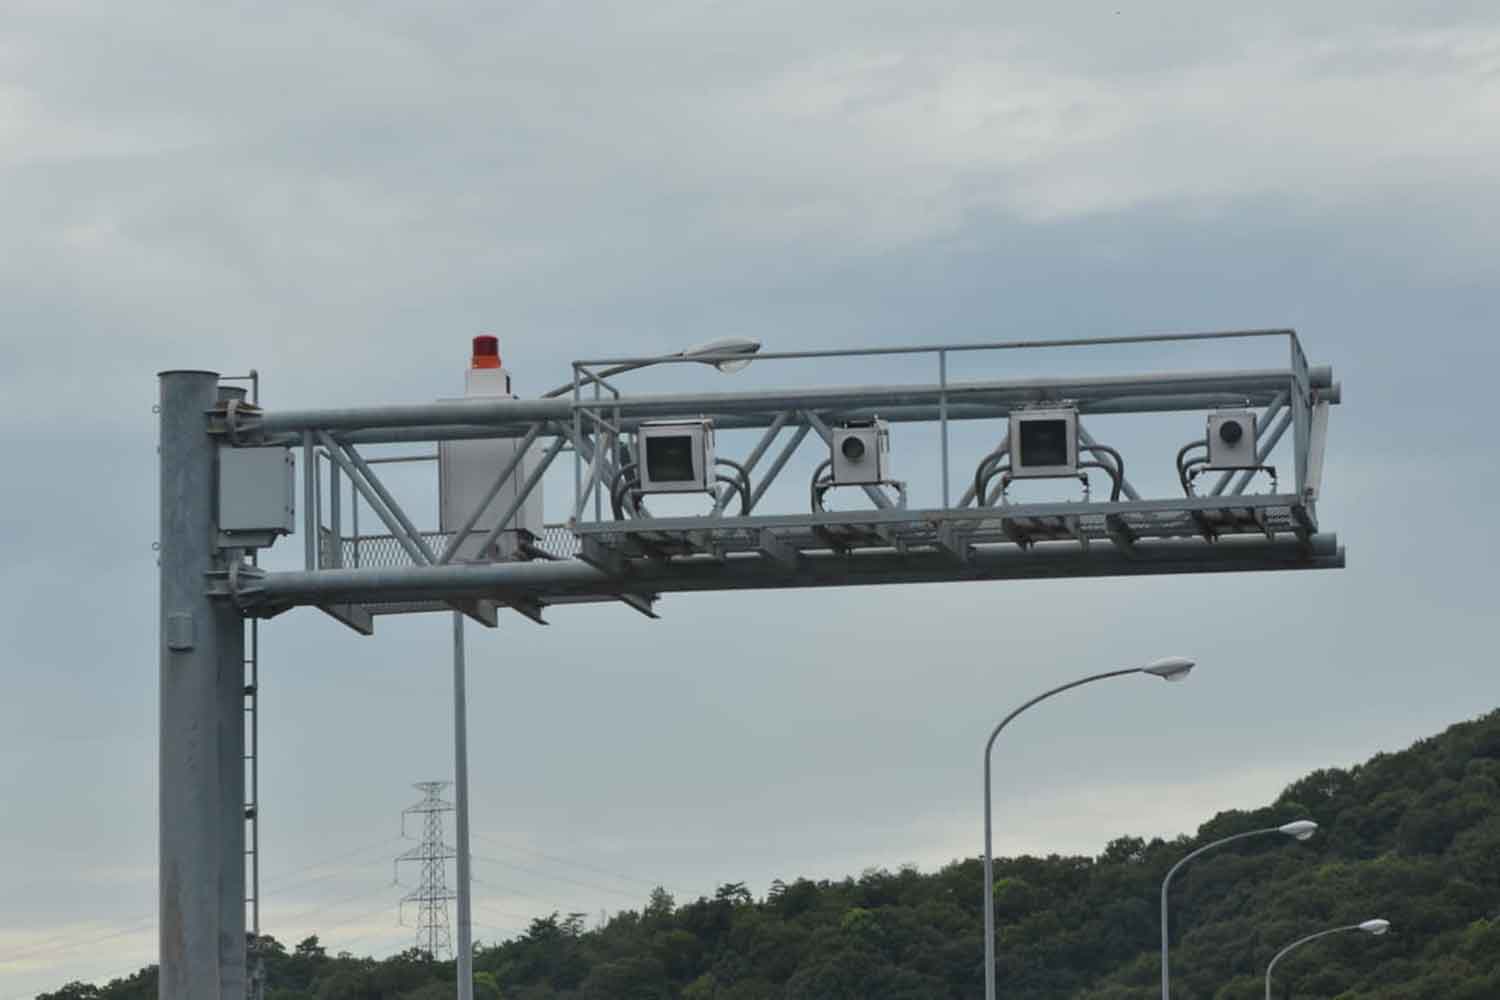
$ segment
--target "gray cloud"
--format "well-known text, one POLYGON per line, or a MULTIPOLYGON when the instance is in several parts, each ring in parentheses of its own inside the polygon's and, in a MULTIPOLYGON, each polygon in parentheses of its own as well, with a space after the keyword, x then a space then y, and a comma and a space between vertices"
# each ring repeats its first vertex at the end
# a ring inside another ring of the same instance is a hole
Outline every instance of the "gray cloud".
MULTIPOLYGON (((11 5, 0 53, 0 432, 13 468, 1 504, 6 698, 0 701, 0 788, 9 804, 0 883, 0 958, 81 925, 125 929, 155 905, 154 371, 169 367, 260 368, 272 406, 420 400, 453 393, 469 334, 496 329, 526 393, 561 382, 575 356, 663 351, 724 334, 758 335, 777 348, 1293 324, 1346 383, 1347 403, 1335 414, 1324 516, 1352 548, 1345 573, 672 598, 660 624, 618 608, 560 609, 546 632, 518 620, 471 639, 476 828, 493 838, 487 853, 553 877, 490 865, 492 921, 548 910, 619 908, 640 885, 509 850, 511 844, 695 893, 723 880, 841 874, 870 864, 933 863, 977 851, 978 747, 997 715, 1059 677, 1181 650, 1205 661, 1191 686, 1082 693, 1006 738, 999 791, 1007 850, 1093 850, 1118 833, 1175 834, 1216 808, 1255 805, 1304 770, 1391 748, 1493 706, 1493 672, 1484 660, 1492 536, 1481 530, 1496 475, 1480 406, 1493 368, 1495 102, 1500 30, 1492 5, 1323 4, 1208 18, 1191 3, 1022 13, 975 5, 578 5, 305 7, 11 5)), ((385 622, 371 641, 303 611, 266 625, 266 878, 393 836, 411 782, 449 772, 448 677, 443 622, 385 622)), ((122 971, 150 957, 151 939, 126 936, 0 969, 7 991, 122 971)), ((276 920, 378 888, 378 848, 326 881, 267 893, 276 920)), ((367 947, 399 947, 399 927, 382 937, 378 895, 307 918, 367 947)), ((736 386, 846 377, 752 367, 736 386)), ((643 388, 718 378, 708 372, 643 374, 643 388)), ((1177 368, 1181 359, 1149 353, 1098 363, 1177 368)))

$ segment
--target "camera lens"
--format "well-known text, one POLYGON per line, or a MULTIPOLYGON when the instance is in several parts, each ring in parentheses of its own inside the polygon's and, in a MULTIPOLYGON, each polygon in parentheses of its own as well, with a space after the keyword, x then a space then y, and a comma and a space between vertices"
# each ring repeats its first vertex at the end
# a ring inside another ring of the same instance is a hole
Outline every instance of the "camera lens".
POLYGON ((1244 434, 1244 428, 1238 420, 1230 420, 1219 424, 1219 435, 1222 441, 1229 445, 1234 445, 1241 440, 1244 434))
POLYGON ((844 457, 851 462, 857 462, 864 456, 866 449, 864 442, 859 437, 851 436, 845 438, 841 444, 840 449, 844 457))

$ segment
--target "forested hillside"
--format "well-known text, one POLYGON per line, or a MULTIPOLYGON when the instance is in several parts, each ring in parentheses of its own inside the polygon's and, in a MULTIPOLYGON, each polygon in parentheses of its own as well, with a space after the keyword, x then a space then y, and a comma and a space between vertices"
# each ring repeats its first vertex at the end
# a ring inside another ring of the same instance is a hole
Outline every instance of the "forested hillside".
MULTIPOLYGON (((1322 828, 1308 843, 1256 837, 1207 854, 1179 873, 1173 892, 1173 984, 1178 1000, 1252 1000, 1261 996, 1264 965, 1279 947, 1309 932, 1380 916, 1394 924, 1386 937, 1345 933, 1308 945, 1277 967, 1281 997, 1488 1000, 1500 999, 1500 711, 1350 769, 1324 769, 1295 782, 1263 810, 1223 813, 1175 842, 1116 839, 1099 857, 1023 857, 996 862, 1000 992, 1004 997, 1146 1000, 1157 996, 1158 886, 1167 868, 1195 846, 1240 831, 1311 816, 1322 828)), ((969 858, 927 875, 912 869, 870 871, 841 881, 779 881, 759 900, 738 883, 726 883, 711 897, 680 903, 658 889, 639 911, 619 913, 602 927, 586 931, 580 915, 537 919, 523 936, 476 952, 477 998, 514 1000, 910 1000, 982 996, 981 868, 969 858)), ((313 937, 289 950, 268 937, 254 943, 269 972, 268 1000, 423 1000, 452 997, 453 967, 411 952, 382 961, 325 954, 313 937)), ((103 987, 71 985, 40 1000, 138 1000, 156 997, 154 968, 103 987)))

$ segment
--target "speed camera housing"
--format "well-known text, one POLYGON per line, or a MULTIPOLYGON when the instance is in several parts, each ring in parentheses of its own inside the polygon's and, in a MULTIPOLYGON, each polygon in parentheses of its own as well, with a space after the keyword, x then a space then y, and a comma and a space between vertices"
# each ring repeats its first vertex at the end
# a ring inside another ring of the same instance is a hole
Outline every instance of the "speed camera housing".
POLYGON ((1012 478, 1068 477, 1078 473, 1078 412, 1072 408, 1049 408, 1013 412, 1009 419, 1009 452, 1012 478))
POLYGON ((889 458, 890 444, 889 423, 884 420, 876 418, 865 420, 852 420, 834 428, 830 451, 833 485, 866 485, 883 483, 890 480, 889 458))
POLYGON ((1259 467, 1257 452, 1257 415, 1252 411, 1244 410, 1214 412, 1208 416, 1207 433, 1209 467, 1215 469, 1242 469, 1259 467))
POLYGON ((657 421, 642 423, 636 432, 640 454, 640 492, 645 493, 674 493, 707 492, 714 479, 714 431, 712 421, 706 418, 691 420, 657 421))

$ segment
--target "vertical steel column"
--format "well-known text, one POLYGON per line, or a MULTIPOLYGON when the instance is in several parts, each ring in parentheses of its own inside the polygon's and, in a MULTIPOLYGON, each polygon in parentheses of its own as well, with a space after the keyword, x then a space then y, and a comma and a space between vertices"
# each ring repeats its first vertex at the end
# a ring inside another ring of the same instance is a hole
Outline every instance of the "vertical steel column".
POLYGON ((350 500, 351 534, 352 540, 352 563, 354 568, 360 568, 360 554, 359 491, 351 477, 350 500))
POLYGON ((947 387, 947 352, 939 350, 939 383, 940 387, 939 410, 941 445, 942 501, 944 509, 948 508, 950 503, 949 432, 947 387))
POLYGON ((317 541, 318 525, 317 512, 316 455, 313 431, 304 431, 302 437, 303 453, 304 517, 304 556, 305 566, 308 571, 319 569, 317 541))
POLYGON ((169 371, 159 374, 160 422, 159 907, 159 1000, 245 1000, 244 741, 244 627, 236 608, 207 597, 207 574, 223 563, 216 549, 216 446, 207 433, 206 413, 216 404, 217 372, 169 371))
POLYGON ((473 1000, 470 854, 468 789, 464 615, 454 611, 453 620, 455 782, 456 860, 458 942, 456 950, 457 1000, 473 1000))
POLYGON ((574 483, 575 489, 573 509, 581 510, 583 506, 582 493, 582 458, 576 450, 577 444, 582 438, 582 430, 581 411, 579 407, 581 396, 579 377, 579 368, 576 361, 573 365, 572 397, 573 405, 572 419, 573 427, 571 440, 574 444, 574 483))
MULTIPOLYGON (((601 398, 601 385, 597 380, 594 384, 594 399, 596 407, 594 414, 595 420, 593 436, 596 444, 595 449, 595 458, 596 464, 602 455, 605 435, 600 432, 598 425, 599 419, 597 413, 598 402, 601 398)), ((594 522, 602 521, 602 497, 597 478, 590 490, 592 494, 594 503, 594 522)), ((616 427, 618 427, 618 412, 615 413, 616 427)), ((705 470, 706 474, 711 475, 713 470, 705 470)))
POLYGON ((329 532, 332 538, 328 563, 331 568, 343 568, 342 541, 342 487, 340 469, 330 456, 329 465, 329 532))
POLYGON ((1304 498, 1307 479, 1307 463, 1310 441, 1311 407, 1311 377, 1308 362, 1296 335, 1294 331, 1289 335, 1293 376, 1290 390, 1292 394, 1291 409, 1293 421, 1296 494, 1304 498))

